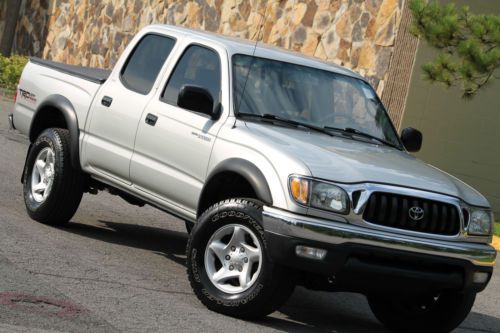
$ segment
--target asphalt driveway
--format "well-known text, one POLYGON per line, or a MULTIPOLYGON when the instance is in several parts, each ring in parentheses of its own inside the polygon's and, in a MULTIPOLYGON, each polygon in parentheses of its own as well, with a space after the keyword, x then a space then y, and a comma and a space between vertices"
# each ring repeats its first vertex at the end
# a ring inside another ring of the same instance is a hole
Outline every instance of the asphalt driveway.
MULTIPOLYGON (((38 332, 69 331, 73 332, 156 331, 191 331, 210 332, 241 331, 256 332, 289 331, 312 332, 381 332, 385 331, 372 315, 364 297, 356 294, 314 292, 298 288, 284 307, 265 319, 255 322, 247 322, 212 313, 200 304, 192 292, 186 276, 184 252, 187 238, 183 223, 175 218, 150 207, 138 208, 106 193, 85 196, 78 212, 67 227, 55 228, 34 222, 27 216, 22 199, 20 177, 27 147, 27 139, 8 129, 6 118, 12 107, 9 101, 0 101, 0 332, 38 332)), ((500 332, 500 268, 498 264, 495 274, 487 290, 478 296, 472 313, 457 332, 500 332)))

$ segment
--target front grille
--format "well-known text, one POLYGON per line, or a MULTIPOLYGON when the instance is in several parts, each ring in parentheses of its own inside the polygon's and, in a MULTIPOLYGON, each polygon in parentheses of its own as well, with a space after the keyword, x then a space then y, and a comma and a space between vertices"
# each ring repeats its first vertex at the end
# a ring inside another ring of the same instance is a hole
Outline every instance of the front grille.
POLYGON ((389 193, 375 192, 371 194, 363 214, 363 219, 368 222, 379 225, 400 229, 443 235, 455 235, 459 233, 460 229, 460 220, 457 208, 453 205, 437 201, 389 193), (423 216, 420 217, 421 210, 413 209, 412 214, 413 218, 410 217, 410 210, 413 206, 423 209, 423 216))

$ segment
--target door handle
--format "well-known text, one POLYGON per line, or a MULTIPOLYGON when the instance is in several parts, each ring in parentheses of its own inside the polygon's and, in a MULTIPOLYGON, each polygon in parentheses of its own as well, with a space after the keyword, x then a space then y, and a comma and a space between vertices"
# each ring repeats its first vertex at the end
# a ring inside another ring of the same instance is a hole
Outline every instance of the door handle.
POLYGON ((111 104, 113 100, 112 98, 108 96, 104 96, 101 101, 101 104, 106 107, 109 107, 111 104))
POLYGON ((150 113, 148 113, 145 119, 145 123, 151 126, 155 126, 156 123, 158 118, 157 116, 150 113))

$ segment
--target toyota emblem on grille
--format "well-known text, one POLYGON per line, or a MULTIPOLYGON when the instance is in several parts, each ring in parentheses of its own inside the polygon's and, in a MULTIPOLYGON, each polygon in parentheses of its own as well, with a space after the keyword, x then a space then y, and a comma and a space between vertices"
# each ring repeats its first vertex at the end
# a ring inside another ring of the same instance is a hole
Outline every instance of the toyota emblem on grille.
POLYGON ((424 216, 424 210, 420 207, 416 206, 409 208, 409 216, 412 220, 417 221, 421 220, 424 216))

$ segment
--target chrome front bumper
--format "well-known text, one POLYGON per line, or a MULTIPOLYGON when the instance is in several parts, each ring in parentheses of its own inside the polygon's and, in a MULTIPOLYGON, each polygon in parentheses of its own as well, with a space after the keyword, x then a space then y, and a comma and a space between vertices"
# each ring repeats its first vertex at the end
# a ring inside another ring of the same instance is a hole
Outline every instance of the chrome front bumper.
POLYGON ((264 207, 263 216, 264 229, 268 232, 283 236, 312 241, 333 245, 339 245, 349 243, 372 246, 420 254, 425 254, 440 257, 466 260, 475 265, 489 267, 494 266, 497 254, 495 249, 488 244, 484 244, 435 240, 395 234, 384 231, 370 229, 345 223, 304 216, 269 207, 264 207))

